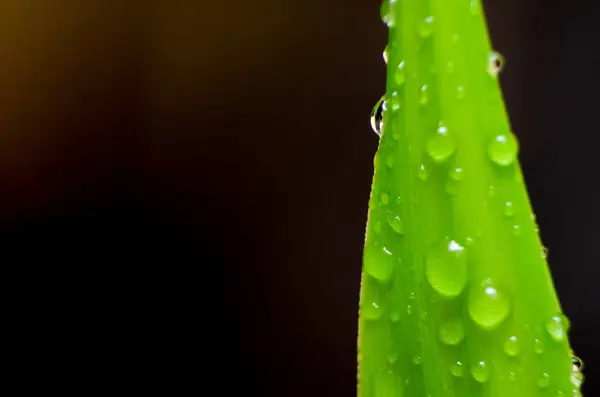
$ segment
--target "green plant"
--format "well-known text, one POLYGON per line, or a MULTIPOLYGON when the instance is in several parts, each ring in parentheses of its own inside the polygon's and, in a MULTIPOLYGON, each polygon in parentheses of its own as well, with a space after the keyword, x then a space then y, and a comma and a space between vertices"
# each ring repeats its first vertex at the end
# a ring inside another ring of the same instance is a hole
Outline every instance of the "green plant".
POLYGON ((502 57, 491 50, 480 0, 385 0, 381 16, 389 28, 389 41, 385 56, 388 63, 386 95, 381 103, 382 118, 374 123, 381 135, 376 159, 364 253, 359 326, 359 396, 370 397, 580 396, 581 364, 572 354, 567 335, 569 325, 557 299, 518 161, 518 145, 508 121, 497 76, 503 65, 502 57))

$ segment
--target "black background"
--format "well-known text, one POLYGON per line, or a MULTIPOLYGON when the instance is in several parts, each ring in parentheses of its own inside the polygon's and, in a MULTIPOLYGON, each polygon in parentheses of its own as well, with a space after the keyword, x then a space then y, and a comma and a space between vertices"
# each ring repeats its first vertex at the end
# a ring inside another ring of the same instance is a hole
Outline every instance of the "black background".
MULTIPOLYGON (((385 70, 381 55, 388 33, 379 19, 379 0, 103 1, 6 1, 0 3, 0 227, 6 267, 26 269, 23 282, 53 280, 43 300, 33 302, 43 313, 46 299, 58 303, 47 306, 55 313, 33 330, 33 340, 54 329, 62 347, 46 364, 63 372, 58 383, 102 361, 100 378, 87 386, 92 390, 135 374, 139 387, 161 384, 172 391, 184 384, 225 395, 348 396, 355 394, 357 304, 362 248, 376 139, 368 124, 370 110, 383 92, 385 70)), ((484 1, 494 45, 508 60, 501 78, 512 123, 521 143, 521 161, 564 310, 572 321, 572 346, 586 363, 586 396, 600 392, 596 313, 600 304, 598 286, 599 160, 598 122, 600 7, 592 1, 490 0, 484 1)))

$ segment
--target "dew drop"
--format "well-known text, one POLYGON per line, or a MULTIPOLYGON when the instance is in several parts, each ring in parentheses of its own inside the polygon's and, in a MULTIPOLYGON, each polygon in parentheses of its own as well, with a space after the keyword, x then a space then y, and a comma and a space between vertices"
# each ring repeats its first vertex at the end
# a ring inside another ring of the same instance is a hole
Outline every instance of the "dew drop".
POLYGON ((418 176, 422 181, 426 181, 428 178, 428 172, 424 165, 422 164, 419 168, 418 172, 418 176))
POLYGON ((496 189, 494 185, 489 185, 488 188, 488 194, 490 197, 494 197, 496 194, 496 189))
POLYGON ((413 356, 412 360, 413 364, 418 365, 422 364, 422 360, 421 356, 415 355, 417 356, 413 356))
POLYGON ((398 85, 401 86, 406 82, 405 62, 401 61, 398 66, 395 72, 395 80, 398 85))
POLYGON ((548 257, 548 249, 545 247, 541 247, 541 256, 544 260, 545 259, 548 257))
POLYGON ((541 354, 544 352, 544 348, 543 343, 539 338, 536 338, 534 341, 534 349, 535 353, 540 354, 541 354))
POLYGON ((457 99, 459 99, 460 100, 465 98, 466 94, 465 87, 463 86, 458 86, 457 89, 457 99))
POLYGON ((464 374, 464 366, 462 362, 461 361, 457 361, 451 365, 451 372, 453 376, 458 377, 462 377, 464 374))
POLYGON ((577 387, 577 388, 581 387, 584 381, 584 376, 582 372, 578 370, 576 371, 572 371, 571 375, 570 376, 570 380, 573 386, 577 387))
POLYGON ((377 135, 381 137, 383 132, 383 117, 385 100, 385 96, 382 96, 380 100, 376 103, 371 113, 370 121, 372 129, 377 135))
POLYGON ((419 32, 420 36, 424 38, 429 37, 432 35, 434 28, 434 18, 433 16, 429 16, 425 18, 425 20, 420 24, 419 28, 419 32))
POLYGON ((364 261, 364 269, 370 276, 381 282, 385 282, 389 281, 393 272, 394 265, 391 251, 385 247, 379 247, 367 245, 365 248, 364 261))
POLYGON ((507 217, 513 217, 514 215, 514 206, 512 202, 506 202, 504 207, 504 215, 507 217))
POLYGON ((509 166, 516 161, 518 150, 518 144, 514 134, 510 133, 506 134, 500 134, 495 137, 488 147, 488 154, 493 162, 501 166, 509 166))
POLYGON ((519 225, 513 225, 512 230, 514 236, 520 236, 521 234, 521 229, 519 225))
POLYGON ((538 387, 541 388, 547 388, 550 383, 550 374, 543 372, 537 382, 538 387))
POLYGON ((470 316, 474 322, 484 329, 491 330, 501 324, 508 315, 510 311, 510 303, 508 298, 502 291, 495 287, 491 279, 487 279, 481 284, 472 288, 469 296, 468 305, 468 309, 470 316))
POLYGON ((479 361, 474 364, 471 369, 471 373, 473 377, 476 381, 480 383, 484 383, 488 381, 490 376, 490 371, 488 365, 483 361, 479 361))
POLYGON ((460 244, 453 240, 446 238, 436 244, 432 247, 427 255, 426 262, 426 276, 429 283, 436 292, 445 297, 455 297, 459 295, 467 283, 467 261, 465 249, 460 244))
POLYGON ((396 0, 384 0, 381 7, 381 18, 384 23, 390 28, 395 25, 395 6, 396 0))
POLYGON ((465 240, 465 245, 468 246, 472 246, 474 242, 473 238, 469 237, 468 236, 465 240))
POLYGON ((453 180, 458 181, 462 180, 464 175, 464 171, 463 168, 459 167, 455 167, 450 173, 450 176, 453 180))
POLYGON ((584 363, 582 359, 576 356, 573 356, 572 359, 572 367, 575 372, 575 370, 579 371, 583 371, 584 367, 584 363))
POLYGON ((454 152, 456 148, 453 138, 449 134, 447 127, 442 124, 440 124, 435 136, 429 139, 427 146, 427 151, 431 158, 436 162, 441 163, 448 159, 454 152))
POLYGON ((504 351, 508 356, 515 357, 519 354, 520 349, 517 337, 515 336, 510 336, 504 345, 504 351))
POLYGON ((383 311, 379 302, 375 301, 366 301, 362 308, 362 315, 364 319, 374 321, 380 319, 383 311))
POLYGON ((510 371, 508 376, 510 381, 513 382, 515 382, 517 378, 516 372, 512 371, 510 371))
POLYGON ((490 75, 495 77, 503 70, 505 62, 503 56, 497 52, 493 52, 489 55, 488 60, 488 72, 490 75))
POLYGON ((429 91, 428 86, 429 85, 425 84, 421 86, 420 91, 420 97, 419 101, 421 105, 425 105, 428 103, 429 99, 429 91))
POLYGON ((560 314, 552 317, 547 321, 546 325, 546 329, 552 339, 558 342, 565 340, 567 332, 568 327, 566 319, 564 315, 560 314))
POLYGON ((387 46, 386 46, 382 54, 385 64, 389 63, 388 62, 389 56, 389 51, 387 46))
POLYGON ((414 312, 413 311, 412 305, 408 304, 406 310, 408 315, 410 315, 414 312))
POLYGON ((398 216, 391 216, 388 220, 388 222, 393 231, 401 235, 404 234, 404 230, 403 223, 400 217, 398 216))
POLYGON ((441 326, 439 330, 439 337, 442 343, 449 345, 457 345, 464 339, 465 335, 464 328, 461 320, 457 319, 444 322, 441 326))
POLYGON ((383 206, 387 206, 389 202, 389 195, 386 191, 382 191, 380 195, 380 204, 383 206))

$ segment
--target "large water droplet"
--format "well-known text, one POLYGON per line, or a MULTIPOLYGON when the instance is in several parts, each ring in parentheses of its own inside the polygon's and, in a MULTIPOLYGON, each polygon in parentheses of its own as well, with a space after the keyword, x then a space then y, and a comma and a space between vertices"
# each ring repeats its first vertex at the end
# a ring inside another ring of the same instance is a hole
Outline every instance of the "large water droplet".
POLYGON ((395 72, 395 79, 396 83, 400 86, 404 84, 406 81, 405 61, 401 61, 398 66, 395 72))
POLYGON ((420 36, 425 38, 431 36, 433 32, 434 28, 434 18, 433 16, 429 16, 425 18, 425 20, 420 24, 419 28, 419 32, 420 36))
POLYGON ((370 121, 372 129, 377 135, 381 137, 383 132, 383 117, 385 100, 385 96, 382 96, 378 102, 375 105, 371 113, 370 121))
POLYGON ((487 330, 493 329, 503 322, 510 312, 510 303, 508 297, 494 285, 491 279, 487 279, 481 284, 473 287, 470 291, 468 303, 468 309, 471 319, 481 327, 487 330))
POLYGON ((493 52, 489 55, 488 60, 488 73, 493 76, 495 77, 503 70, 505 62, 503 56, 497 52, 493 52))
POLYGON ((516 336, 510 336, 504 345, 504 352, 509 356, 514 357, 518 355, 520 350, 518 340, 516 336))
POLYGON ((436 162, 441 163, 448 159, 454 152, 456 148, 455 143, 453 139, 449 134, 447 127, 441 124, 437 130, 435 136, 429 139, 427 146, 427 151, 431 158, 436 162))
POLYGON ((464 366, 462 362, 461 361, 457 361, 451 365, 451 372, 453 376, 458 377, 462 377, 464 374, 464 366))
POLYGON ((403 223, 400 217, 398 216, 391 216, 388 218, 388 222, 393 231, 401 235, 404 234, 404 230, 403 223))
POLYGON ((488 147, 488 154, 492 161, 501 166, 509 166, 516 161, 518 150, 518 145, 516 137, 511 133, 497 135, 488 147))
POLYGON ((565 316, 561 314, 552 317, 547 321, 546 325, 546 329, 552 339, 558 342, 565 340, 567 334, 568 326, 565 316))
POLYGON ((429 252, 426 259, 426 277, 433 289, 443 296, 448 297, 455 297, 459 295, 467 283, 467 261, 465 249, 460 244, 453 240, 446 238, 432 247, 429 252))
POLYGON ((390 28, 394 26, 396 17, 395 12, 395 6, 396 0, 384 0, 381 7, 381 18, 384 23, 390 28))
POLYGON ((483 361, 479 361, 474 364, 471 369, 471 373, 473 377, 477 382, 484 383, 488 381, 490 376, 490 370, 488 365, 483 361))
POLYGON ((550 375, 547 373, 545 372, 541 374, 541 375, 537 382, 538 387, 543 388, 547 388, 550 383, 550 375))
POLYGON ((381 247, 368 246, 365 248, 364 263, 364 269, 369 275, 381 282, 386 282, 390 280, 393 270, 393 255, 391 251, 385 247, 381 248, 381 247))
POLYGON ((457 319, 453 320, 447 321, 440 326, 439 333, 439 337, 442 343, 449 345, 456 345, 460 343, 465 337, 464 328, 461 320, 457 319))

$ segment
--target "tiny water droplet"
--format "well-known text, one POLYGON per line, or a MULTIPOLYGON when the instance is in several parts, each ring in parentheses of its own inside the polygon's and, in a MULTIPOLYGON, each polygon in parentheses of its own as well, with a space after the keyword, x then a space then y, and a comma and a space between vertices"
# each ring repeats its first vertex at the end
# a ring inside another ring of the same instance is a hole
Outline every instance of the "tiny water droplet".
POLYGON ((488 155, 493 162, 501 166, 509 166, 516 161, 518 150, 518 144, 514 134, 510 133, 505 134, 500 134, 495 137, 488 147, 488 155))
POLYGON ((512 229, 514 237, 515 236, 520 236, 521 234, 521 229, 519 225, 513 225, 512 229))
POLYGON ((383 311, 379 303, 375 301, 366 302, 363 306, 362 311, 362 315, 364 319, 374 321, 380 319, 383 311))
POLYGON ((550 383, 550 375, 547 373, 545 372, 541 374, 541 375, 537 382, 538 387, 543 388, 547 388, 550 383))
POLYGON ((384 0, 381 7, 381 18, 384 23, 390 28, 395 25, 395 6, 396 0, 384 0))
POLYGON ((457 361, 451 365, 451 372, 453 376, 458 377, 462 377, 464 374, 464 366, 462 362, 461 361, 457 361))
POLYGON ((544 352, 544 348, 542 340, 538 338, 537 337, 534 341, 534 349, 535 353, 540 354, 541 354, 544 352))
POLYGON ((490 197, 494 197, 496 193, 496 189, 494 185, 489 185, 488 190, 488 194, 490 197))
POLYGON ((397 91, 393 91, 386 100, 386 108, 388 108, 393 112, 395 112, 400 109, 401 105, 400 104, 400 97, 398 92, 397 91))
POLYGON ((383 132, 383 117, 385 100, 385 96, 382 96, 378 102, 375 105, 371 113, 370 121, 372 129, 377 135, 381 137, 383 132))
POLYGON ((504 345, 504 352, 509 356, 514 357, 518 355, 520 350, 519 344, 516 336, 510 336, 504 345))
POLYGON ((427 151, 431 158, 436 162, 441 163, 448 159, 454 152, 456 148, 455 143, 453 139, 449 134, 448 128, 441 123, 435 134, 435 136, 429 139, 427 146, 427 151))
POLYGON ((421 86, 420 91, 420 98, 419 100, 421 105, 425 105, 427 104, 429 100, 428 86, 429 85, 425 84, 421 86))
POLYGON ((406 82, 405 61, 401 61, 398 66, 395 73, 395 80, 398 85, 401 86, 406 82))
POLYGON ((552 317, 547 321, 546 325, 546 329, 549 334, 553 340, 559 342, 563 341, 566 337, 567 332, 568 328, 567 322, 564 315, 560 314, 552 317))
POLYGON ((505 62, 503 56, 497 52, 493 52, 489 55, 488 60, 488 72, 491 76, 495 77, 503 70, 505 62))
POLYGON ((377 221, 374 225, 374 231, 378 234, 380 234, 382 231, 382 225, 381 221, 377 221))
POLYGON ((470 11, 471 15, 476 16, 480 14, 480 9, 479 0, 470 0, 470 11))
POLYGON ((506 202, 505 204, 504 215, 507 217, 513 217, 514 215, 514 206, 512 202, 506 202))
POLYGON ((419 28, 419 32, 420 36, 424 38, 429 37, 432 35, 434 28, 434 18, 433 16, 429 16, 424 19, 424 21, 420 24, 419 28))
POLYGON ((508 377, 511 382, 515 382, 517 378, 516 372, 512 371, 510 371, 508 375, 508 377))
POLYGON ((548 249, 545 247, 541 247, 541 256, 544 260, 545 259, 548 257, 548 249))
POLYGON ((472 320, 484 329, 491 330, 495 328, 503 322, 510 312, 510 303, 508 298, 503 291, 497 288, 493 283, 491 279, 488 279, 479 285, 473 286, 470 292, 468 302, 468 311, 472 320))
POLYGON ((380 195, 380 204, 383 206, 387 206, 389 202, 389 195, 386 191, 382 191, 380 195))
POLYGON ((422 181, 426 181, 428 178, 428 172, 424 165, 422 164, 419 168, 418 172, 418 176, 422 181))
POLYGON ((457 242, 448 238, 446 238, 437 243, 430 249, 426 259, 426 278, 433 289, 441 295, 449 298, 458 296, 461 293, 467 282, 467 261, 465 249, 457 242))
POLYGON ((393 168, 394 162, 394 158, 395 158, 394 154, 389 154, 386 160, 386 164, 389 168, 393 168))
POLYGON ((390 353, 388 356, 388 361, 390 364, 394 364, 397 360, 398 358, 398 354, 396 353, 390 353))
POLYGON ((415 355, 417 356, 413 356, 412 360, 413 364, 418 365, 422 364, 422 360, 421 356, 415 355))
POLYGON ((457 99, 464 99, 466 95, 465 87, 463 86, 458 86, 457 89, 457 99))
POLYGON ((387 45, 384 50, 382 55, 385 63, 386 65, 388 62, 389 56, 389 52, 388 47, 387 45))
POLYGON ((450 173, 450 177, 454 180, 458 181, 462 180, 464 175, 464 171, 463 168, 459 167, 455 167, 457 168, 452 169, 450 173))
POLYGON ((404 230, 403 223, 400 217, 398 216, 391 216, 388 220, 388 222, 393 231, 401 235, 404 234, 404 230))
POLYGON ((440 327, 439 332, 439 337, 442 343, 449 345, 457 345, 464 339, 465 335, 464 328, 461 320, 456 319, 444 322, 440 327))
POLYGON ((474 364, 471 369, 471 373, 473 377, 476 381, 480 383, 484 383, 488 381, 490 376, 490 370, 487 364, 483 361, 479 361, 474 364))
POLYGON ((474 242, 474 239, 470 237, 467 237, 465 240, 465 245, 468 246, 472 246, 474 242))
POLYGON ((573 371, 570 376, 570 380, 573 386, 580 388, 584 381, 584 376, 582 372, 578 371, 573 371))
POLYGON ((396 311, 390 314, 390 321, 393 323, 395 323, 399 321, 400 319, 400 313, 396 311))
POLYGON ((407 306, 407 310, 406 310, 408 315, 410 315, 414 312, 413 311, 412 305, 408 304, 407 306))

